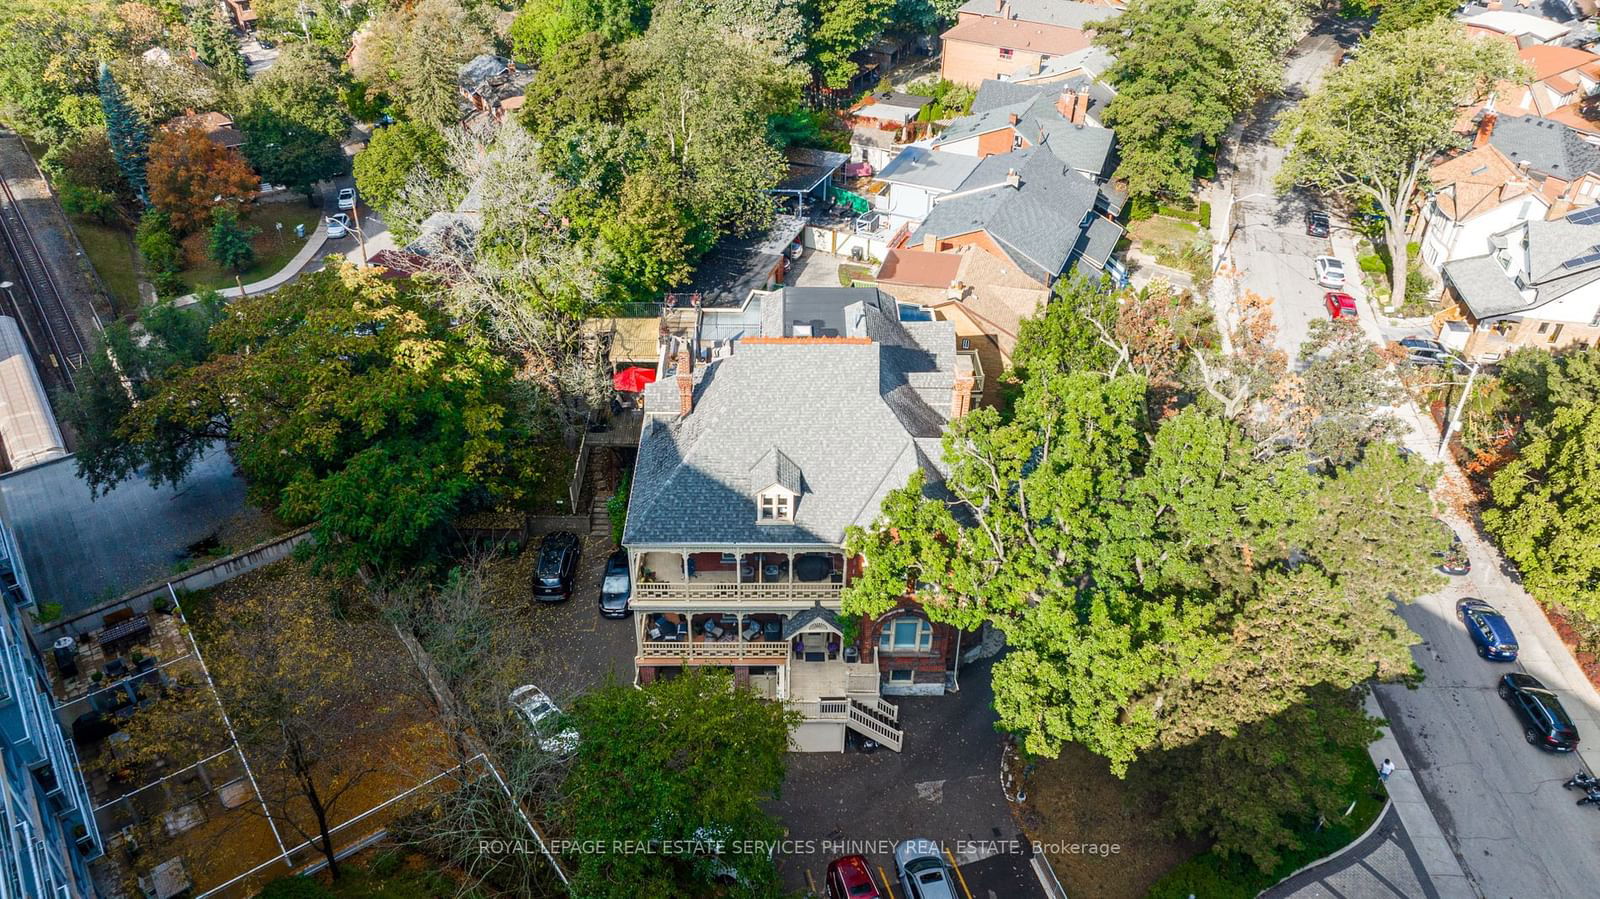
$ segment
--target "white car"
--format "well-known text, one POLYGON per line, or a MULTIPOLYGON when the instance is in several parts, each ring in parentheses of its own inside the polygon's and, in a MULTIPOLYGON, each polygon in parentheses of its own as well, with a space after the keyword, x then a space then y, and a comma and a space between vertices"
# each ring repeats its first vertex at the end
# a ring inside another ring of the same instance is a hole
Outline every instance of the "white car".
POLYGON ((579 735, 576 730, 570 728, 553 733, 554 725, 561 715, 561 711, 539 687, 529 684, 517 688, 509 695, 509 702, 525 720, 539 745, 544 751, 560 758, 567 758, 575 752, 579 743, 579 735))
POLYGON ((354 188, 344 188, 339 190, 337 197, 337 205, 340 210, 348 210, 354 208, 356 194, 354 188))
POLYGON ((1315 272, 1317 283, 1323 287, 1334 288, 1341 288, 1345 286, 1347 278, 1343 262, 1336 257, 1328 256, 1318 256, 1315 260, 1315 272))
POLYGON ((340 213, 326 218, 326 233, 328 238, 343 238, 349 233, 349 218, 344 214, 340 213))

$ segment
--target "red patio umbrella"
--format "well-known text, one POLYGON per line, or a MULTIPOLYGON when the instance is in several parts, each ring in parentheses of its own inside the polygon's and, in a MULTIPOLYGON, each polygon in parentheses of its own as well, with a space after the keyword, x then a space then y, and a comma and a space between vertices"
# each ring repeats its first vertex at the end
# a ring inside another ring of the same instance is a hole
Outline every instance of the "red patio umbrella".
POLYGON ((642 392, 646 385, 653 383, 656 379, 656 372, 652 369, 634 366, 624 369, 616 373, 613 377, 613 384, 618 391, 627 392, 642 392))

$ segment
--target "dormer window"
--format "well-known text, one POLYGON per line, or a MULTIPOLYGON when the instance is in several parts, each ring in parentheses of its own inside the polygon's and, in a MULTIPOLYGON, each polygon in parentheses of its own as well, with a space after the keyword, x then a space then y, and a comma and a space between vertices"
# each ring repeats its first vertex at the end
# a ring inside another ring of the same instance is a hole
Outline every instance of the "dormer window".
POLYGON ((777 490, 771 490, 760 495, 760 520, 770 522, 784 522, 792 520, 792 497, 787 491, 777 490))
POLYGON ((803 478, 797 465, 781 451, 774 447, 761 456, 751 470, 751 485, 756 511, 757 522, 761 524, 788 523, 794 521, 796 504, 803 490, 803 478))

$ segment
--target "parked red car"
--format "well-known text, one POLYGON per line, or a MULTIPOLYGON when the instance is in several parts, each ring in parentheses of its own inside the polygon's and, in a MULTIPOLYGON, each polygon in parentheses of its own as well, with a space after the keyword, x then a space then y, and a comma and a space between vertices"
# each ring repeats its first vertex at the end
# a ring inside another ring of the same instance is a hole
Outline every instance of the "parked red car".
POLYGON ((829 899, 883 899, 884 895, 879 889, 872 876, 866 859, 860 855, 849 855, 833 860, 828 866, 825 878, 826 889, 829 899))
POLYGON ((1354 320, 1358 315, 1355 299, 1350 294, 1339 292, 1327 292, 1325 296, 1325 305, 1332 319, 1350 318, 1354 320))

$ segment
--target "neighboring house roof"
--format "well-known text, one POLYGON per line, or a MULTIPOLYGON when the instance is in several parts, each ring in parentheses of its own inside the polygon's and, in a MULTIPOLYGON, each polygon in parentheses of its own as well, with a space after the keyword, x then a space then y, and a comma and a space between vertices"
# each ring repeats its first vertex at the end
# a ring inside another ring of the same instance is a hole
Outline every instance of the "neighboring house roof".
POLYGON ((877 174, 876 179, 891 184, 903 184, 943 192, 955 191, 981 163, 978 157, 936 152, 925 146, 911 145, 906 147, 877 174))
POLYGON ((1581 101, 1563 106, 1546 113, 1545 117, 1553 121, 1559 122, 1579 131, 1594 135, 1600 135, 1600 122, 1590 118, 1585 113, 1585 101, 1581 101))
POLYGON ((973 114, 954 120, 934 142, 936 148, 978 135, 1012 127, 1027 143, 1047 145, 1058 159, 1098 179, 1106 177, 1113 168, 1115 140, 1113 130, 1093 125, 1068 121, 1057 105, 1063 94, 1086 92, 1090 102, 1085 115, 1099 115, 1110 97, 1096 102, 1092 84, 1087 78, 1052 84, 1019 85, 991 80, 982 83, 974 101, 973 114))
POLYGON ((1548 42, 1559 38, 1570 32, 1570 26, 1540 16, 1506 10, 1487 10, 1476 14, 1465 16, 1461 19, 1466 25, 1513 36, 1529 35, 1537 39, 1548 42))
POLYGON ((1600 56, 1579 48, 1542 44, 1537 44, 1520 49, 1517 55, 1533 69, 1534 80, 1544 80, 1575 70, 1583 70, 1587 73, 1600 71, 1600 56))
POLYGON ((1514 163, 1528 162, 1532 171, 1570 181, 1587 172, 1600 170, 1600 148, 1588 142, 1575 130, 1559 122, 1536 116, 1527 115, 1498 118, 1489 139, 1491 144, 1514 163))
POLYGON ((510 65, 510 61, 492 54, 481 54, 462 64, 458 70, 458 85, 464 90, 472 90, 507 70, 510 65))
POLYGON ((809 192, 829 179, 841 167, 850 160, 850 154, 811 148, 791 147, 784 151, 788 164, 787 174, 773 190, 784 192, 809 192))
POLYGON ((1477 320, 1529 311, 1557 300, 1578 289, 1600 281, 1600 210, 1589 208, 1552 221, 1531 220, 1494 237, 1495 242, 1520 263, 1521 274, 1514 281, 1494 254, 1453 261, 1445 264, 1442 274, 1477 320))
POLYGON ((769 231, 754 235, 725 237, 717 242, 700 261, 689 284, 677 289, 680 293, 699 294, 704 308, 741 308, 746 304, 752 290, 766 289, 770 275, 789 246, 800 237, 805 225, 805 220, 793 215, 777 215, 769 231))
POLYGON ((933 252, 909 248, 897 248, 888 250, 876 276, 879 283, 893 286, 902 285, 946 289, 956 281, 964 257, 960 254, 945 252, 933 252))
MULTIPOLYGON (((1095 208, 1102 200, 1098 186, 1086 176, 1066 166, 1051 153, 1036 147, 986 158, 957 192, 939 198, 907 245, 918 246, 930 235, 940 240, 983 231, 1022 271, 1042 284, 1062 273, 1080 252, 1096 268, 1103 266, 1111 247, 1106 245, 1107 226, 1099 226, 1086 241, 1086 233, 1099 217, 1095 208), (1007 175, 1014 169, 1020 177, 1018 186, 1010 186, 1007 175)), ((1120 226, 1109 224, 1120 235, 1120 226)))
POLYGON ((1436 189, 1433 199, 1441 212, 1453 221, 1463 221, 1496 208, 1502 203, 1530 192, 1532 187, 1525 178, 1520 178, 1517 166, 1492 145, 1488 144, 1436 164, 1429 170, 1429 180, 1436 189))
POLYGON ((1020 68, 1012 76, 1012 83, 1045 82, 1059 80, 1064 77, 1080 73, 1098 80, 1111 66, 1116 59, 1101 47, 1090 46, 1079 50, 1052 58, 1039 64, 1038 68, 1020 68))
POLYGON ((942 34, 944 42, 956 41, 1053 55, 1064 54, 1083 49, 1090 44, 1090 34, 1078 29, 1035 24, 1021 21, 984 18, 961 22, 942 34))
POLYGON ((958 11, 958 15, 963 13, 993 18, 1079 29, 1084 29, 1091 23, 1107 20, 1118 14, 1118 10, 1102 5, 1064 0, 1004 0, 1003 9, 997 10, 996 0, 968 0, 958 11))
POLYGON ((740 340, 729 354, 697 369, 693 410, 685 416, 654 411, 677 406, 677 386, 671 378, 646 387, 646 408, 651 413, 642 431, 623 541, 625 545, 807 544, 840 545, 846 527, 872 523, 887 492, 903 487, 914 470, 933 470, 917 439, 939 437, 948 415, 955 363, 954 328, 950 322, 898 322, 892 296, 861 307, 862 333, 854 339, 740 340), (804 491, 794 505, 792 521, 758 523, 755 493, 770 485, 763 457, 780 451, 802 475, 804 491))
POLYGON ((204 131, 207 137, 220 146, 231 148, 237 148, 245 142, 245 136, 236 128, 230 117, 218 112, 176 116, 162 125, 164 129, 179 130, 198 128, 204 131))

